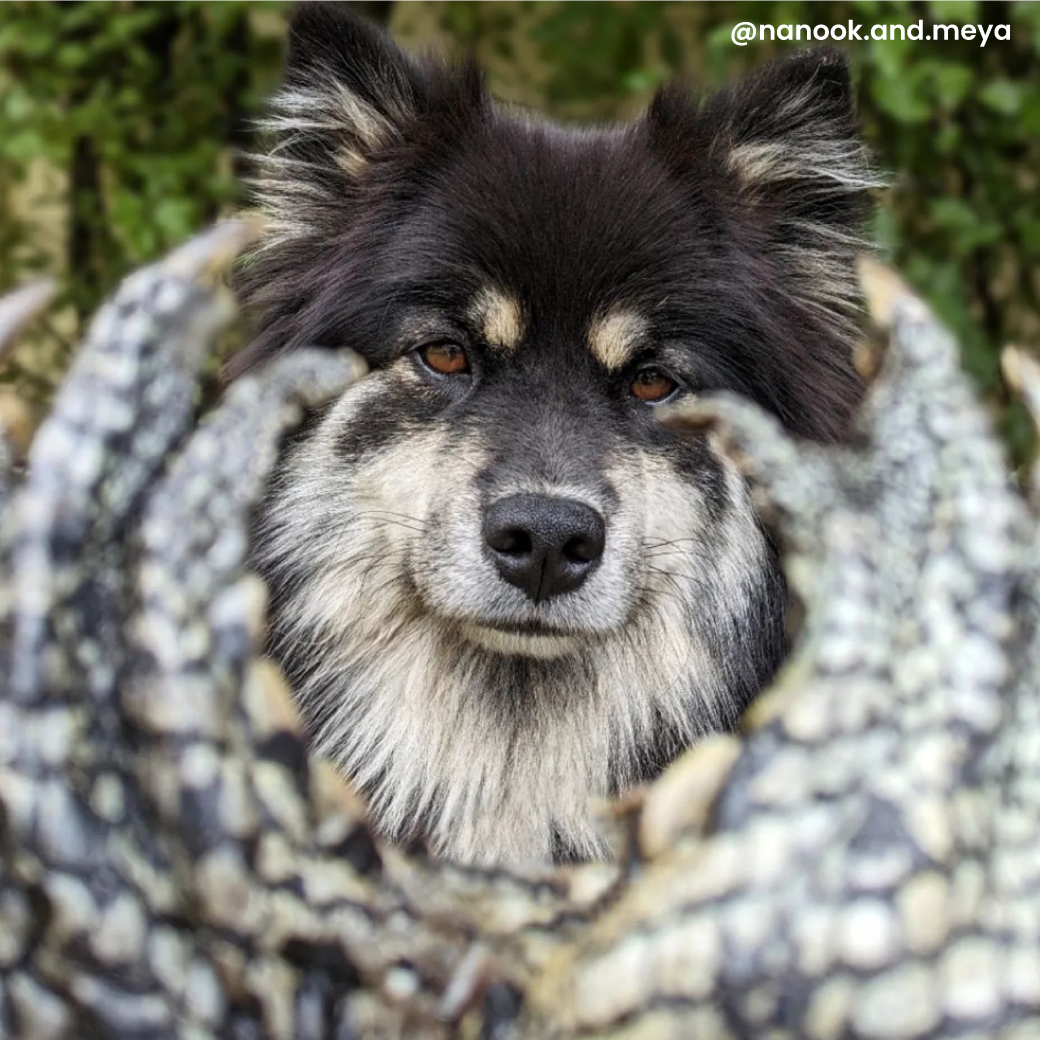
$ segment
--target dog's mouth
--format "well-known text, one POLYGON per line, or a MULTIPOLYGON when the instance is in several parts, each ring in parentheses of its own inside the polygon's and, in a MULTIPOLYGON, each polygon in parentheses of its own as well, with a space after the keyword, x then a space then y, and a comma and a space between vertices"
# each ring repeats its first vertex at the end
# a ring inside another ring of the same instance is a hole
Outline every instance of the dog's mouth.
POLYGON ((536 657, 548 659, 563 656, 574 651, 582 634, 570 629, 552 625, 537 620, 510 622, 494 620, 482 621, 468 620, 462 626, 467 638, 485 648, 498 653, 536 657))
POLYGON ((492 621, 486 622, 482 626, 511 635, 534 637, 543 636, 552 636, 557 637, 578 635, 574 631, 558 626, 554 626, 538 620, 515 622, 492 621))

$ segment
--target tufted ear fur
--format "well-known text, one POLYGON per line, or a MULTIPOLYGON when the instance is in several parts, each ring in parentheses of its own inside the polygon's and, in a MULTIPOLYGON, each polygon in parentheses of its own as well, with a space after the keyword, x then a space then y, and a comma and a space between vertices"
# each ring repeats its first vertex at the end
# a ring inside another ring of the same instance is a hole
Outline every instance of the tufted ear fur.
POLYGON ((346 3, 312 2, 299 5, 290 24, 288 59, 283 89, 272 100, 268 117, 259 125, 273 137, 270 151, 257 158, 261 176, 256 183, 260 203, 270 222, 265 246, 329 231, 329 219, 342 219, 343 205, 357 199, 359 183, 378 161, 406 157, 419 138, 432 136, 429 123, 438 109, 451 109, 454 119, 483 102, 483 84, 472 68, 457 73, 434 61, 424 62, 410 58, 381 30, 358 15, 346 3))
POLYGON ((869 209, 868 189, 883 184, 871 168, 868 154, 860 139, 846 57, 838 48, 811 49, 766 65, 741 82, 715 93, 702 106, 679 88, 664 88, 655 99, 646 120, 653 143, 672 165, 688 175, 691 184, 719 186, 721 196, 731 199, 731 218, 769 256, 784 267, 799 301, 838 333, 850 334, 853 327, 849 317, 858 300, 853 257, 867 248, 860 235, 869 209))

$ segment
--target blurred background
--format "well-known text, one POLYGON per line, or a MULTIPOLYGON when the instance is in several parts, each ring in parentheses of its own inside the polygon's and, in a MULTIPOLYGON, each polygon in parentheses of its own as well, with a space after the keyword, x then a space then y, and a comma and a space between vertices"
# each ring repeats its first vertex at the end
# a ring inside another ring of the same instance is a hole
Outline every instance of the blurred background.
MULTIPOLYGON (((850 44, 865 136, 893 185, 882 195, 872 234, 886 255, 929 300, 962 340, 966 365, 992 404, 1016 458, 1022 459, 1032 443, 1029 425, 1000 382, 998 354, 1009 343, 1040 352, 1040 3, 851 0, 846 3, 754 2, 506 2, 375 2, 355 4, 411 48, 438 47, 473 53, 485 64, 497 95, 566 120, 614 120, 637 114, 658 84, 677 76, 709 88, 795 45, 776 42, 733 46, 729 30, 739 20, 761 24, 918 23, 1010 24, 1011 42, 874 41, 850 44)), ((243 183, 256 142, 250 124, 279 80, 288 3, 110 0, 60 3, 12 1, 0 4, 0 291, 45 273, 60 279, 60 304, 25 342, 0 377, 39 408, 46 402, 92 309, 122 275, 249 200, 243 183)))

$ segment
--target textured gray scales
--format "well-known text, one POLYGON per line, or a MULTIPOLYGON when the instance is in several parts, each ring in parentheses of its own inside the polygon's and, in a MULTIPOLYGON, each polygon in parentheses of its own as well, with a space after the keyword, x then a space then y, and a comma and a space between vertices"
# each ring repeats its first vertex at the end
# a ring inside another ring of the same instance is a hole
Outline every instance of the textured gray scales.
MULTIPOLYGON (((783 543, 789 577, 806 610, 797 649, 778 682, 750 711, 739 737, 711 738, 614 813, 624 849, 616 863, 538 871, 475 871, 421 860, 373 841, 360 804, 326 766, 308 760, 284 682, 260 656, 264 590, 244 569, 246 529, 283 435, 303 413, 364 375, 357 358, 306 354, 239 382, 201 423, 195 420, 196 371, 231 308, 210 277, 249 237, 242 225, 223 225, 127 281, 97 319, 18 480, 5 449, 0 462, 0 1038, 482 1038, 506 1040, 584 1037, 851 1040, 1040 1038, 1040 586, 1034 511, 1013 485, 987 419, 960 372, 954 345, 921 304, 881 269, 864 271, 866 293, 886 344, 862 354, 879 371, 851 446, 829 450, 792 442, 767 415, 733 398, 696 402, 665 417, 680 437, 718 426, 744 467, 783 543)), ((45 299, 42 289, 0 302, 0 338, 7 338, 45 299)), ((1007 370, 1035 414, 1040 404, 1040 367, 1012 354, 1007 370)))

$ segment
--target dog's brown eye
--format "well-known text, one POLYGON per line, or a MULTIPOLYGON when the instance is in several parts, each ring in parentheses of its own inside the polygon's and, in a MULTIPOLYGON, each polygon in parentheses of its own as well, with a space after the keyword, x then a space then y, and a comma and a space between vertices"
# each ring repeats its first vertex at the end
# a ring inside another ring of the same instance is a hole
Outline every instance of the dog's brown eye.
POLYGON ((464 349, 457 344, 448 342, 428 345, 422 349, 420 353, 425 364, 435 372, 442 375, 455 375, 467 373, 469 369, 468 359, 464 349))
POLYGON ((650 403, 660 402, 671 395, 677 388, 677 382, 663 370, 655 367, 646 367, 637 372, 631 386, 631 393, 639 400, 650 403))

